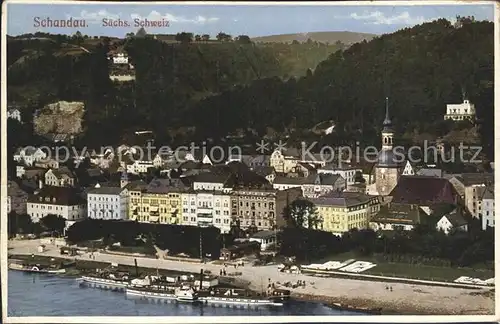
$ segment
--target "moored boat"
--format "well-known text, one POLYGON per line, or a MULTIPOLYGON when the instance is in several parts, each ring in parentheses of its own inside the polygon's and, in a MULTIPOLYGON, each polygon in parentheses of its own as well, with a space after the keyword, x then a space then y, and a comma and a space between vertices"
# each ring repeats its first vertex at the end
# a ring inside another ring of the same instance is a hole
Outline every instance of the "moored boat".
POLYGON ((39 264, 33 265, 27 265, 15 263, 10 263, 9 265, 9 269, 14 270, 33 273, 55 274, 61 274, 66 272, 66 269, 62 268, 44 267, 39 264))
POLYGON ((128 273, 122 273, 118 272, 114 273, 112 272, 104 271, 91 274, 85 275, 77 279, 80 283, 81 287, 82 286, 105 289, 116 290, 123 290, 131 283, 131 279, 128 273))

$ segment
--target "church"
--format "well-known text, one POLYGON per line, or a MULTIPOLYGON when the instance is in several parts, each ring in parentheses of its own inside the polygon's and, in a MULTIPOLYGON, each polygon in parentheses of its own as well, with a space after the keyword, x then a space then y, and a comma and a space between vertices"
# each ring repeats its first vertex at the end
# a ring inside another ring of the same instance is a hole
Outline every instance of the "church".
POLYGON ((386 113, 381 134, 382 142, 381 150, 378 155, 377 161, 374 167, 375 178, 375 182, 367 186, 367 194, 381 196, 381 202, 384 203, 384 197, 387 197, 396 186, 401 175, 401 165, 405 159, 401 151, 398 156, 393 150, 394 140, 394 135, 395 133, 392 127, 392 124, 389 113, 389 105, 388 98, 386 98, 386 113))

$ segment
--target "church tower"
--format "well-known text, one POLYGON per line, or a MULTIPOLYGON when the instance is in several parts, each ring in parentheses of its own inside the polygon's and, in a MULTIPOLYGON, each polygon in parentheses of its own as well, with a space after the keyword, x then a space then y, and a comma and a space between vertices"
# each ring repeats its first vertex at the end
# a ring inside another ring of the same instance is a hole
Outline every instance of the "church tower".
POLYGON ((383 124, 383 128, 381 133, 382 137, 382 147, 378 156, 378 160, 375 169, 376 188, 380 196, 388 196, 397 184, 400 174, 400 170, 397 159, 393 151, 394 137, 394 132, 389 114, 389 105, 388 98, 386 98, 386 115, 383 124))

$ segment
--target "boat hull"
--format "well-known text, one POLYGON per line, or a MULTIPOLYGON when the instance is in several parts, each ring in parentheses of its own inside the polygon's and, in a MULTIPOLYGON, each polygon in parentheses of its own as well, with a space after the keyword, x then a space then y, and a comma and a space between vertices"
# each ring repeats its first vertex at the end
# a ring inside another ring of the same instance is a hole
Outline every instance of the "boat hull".
POLYGON ((85 287, 96 288, 105 290, 124 291, 126 290, 130 283, 125 281, 120 281, 109 279, 108 279, 83 276, 77 279, 80 283, 80 285, 85 287))
POLYGON ((9 264, 9 269, 14 270, 21 271, 29 273, 33 273, 52 274, 62 274, 66 272, 66 269, 48 269, 50 270, 44 269, 39 269, 41 268, 35 266, 33 267, 28 267, 22 266, 15 264, 9 264))

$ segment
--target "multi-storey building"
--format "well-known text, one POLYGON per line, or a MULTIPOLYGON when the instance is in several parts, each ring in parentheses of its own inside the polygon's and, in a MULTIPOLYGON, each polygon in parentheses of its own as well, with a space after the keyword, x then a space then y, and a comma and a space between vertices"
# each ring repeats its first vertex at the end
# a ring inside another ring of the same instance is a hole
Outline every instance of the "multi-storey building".
POLYGON ((88 218, 113 220, 126 220, 128 217, 128 191, 126 188, 116 187, 101 187, 90 189, 87 193, 87 204, 88 218))
POLYGON ((334 163, 327 165, 324 167, 318 169, 318 174, 334 174, 339 175, 346 180, 346 184, 348 186, 352 185, 356 183, 356 173, 362 174, 363 170, 360 168, 348 166, 342 166, 337 165, 334 163))
POLYGON ((75 184, 75 178, 67 167, 59 169, 49 169, 45 174, 45 184, 49 186, 68 187, 73 187, 75 184))
POLYGON ((221 191, 195 191, 191 191, 182 193, 182 225, 189 225, 203 227, 213 226, 219 228, 222 233, 228 233, 231 225, 231 196, 221 191))
POLYGON ((312 174, 306 178, 298 177, 289 177, 279 176, 274 179, 273 188, 279 190, 284 190, 292 188, 301 188, 304 197, 311 198, 315 198, 333 191, 342 191, 346 189, 346 182, 340 175, 334 174, 312 174))
POLYGON ((129 196, 129 209, 128 218, 131 220, 136 220, 140 222, 171 224, 179 224, 182 217, 182 207, 181 193, 188 189, 178 181, 171 179, 155 179, 148 185, 131 183, 126 186, 129 196))
POLYGON ((482 203, 480 216, 482 223, 482 229, 485 230, 489 227, 495 227, 495 215, 494 190, 494 186, 488 186, 485 190, 483 195, 481 199, 482 203))
POLYGON ((371 197, 361 193, 334 193, 322 197, 310 199, 315 204, 318 215, 322 221, 322 229, 339 236, 353 228, 362 229, 367 229, 369 226, 369 219, 371 211, 371 197))
POLYGON ((37 222, 42 218, 50 214, 58 215, 64 218, 68 221, 77 221, 85 218, 86 214, 86 204, 85 200, 81 198, 77 191, 73 188, 65 187, 60 187, 46 186, 42 188, 35 194, 28 198, 27 208, 27 212, 30 216, 33 222, 37 222))
POLYGON ((291 203, 302 196, 302 190, 299 188, 293 188, 285 190, 279 190, 268 188, 235 188, 231 193, 231 209, 232 221, 239 224, 242 229, 252 228, 262 230, 274 229, 284 227, 286 223, 284 216, 284 209, 291 203))

